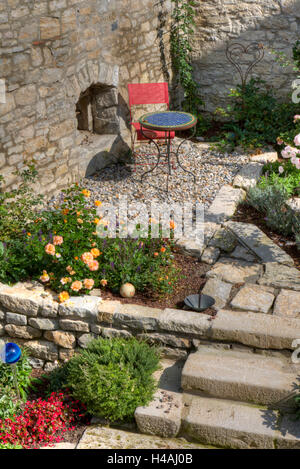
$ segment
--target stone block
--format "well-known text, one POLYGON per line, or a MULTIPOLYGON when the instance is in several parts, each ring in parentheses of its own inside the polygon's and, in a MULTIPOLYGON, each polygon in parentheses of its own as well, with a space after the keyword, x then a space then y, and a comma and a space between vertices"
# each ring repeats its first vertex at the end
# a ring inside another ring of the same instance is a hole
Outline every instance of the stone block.
POLYGON ((67 349, 71 349, 75 347, 76 341, 76 339, 74 335, 68 332, 61 331, 57 330, 58 331, 47 331, 44 333, 44 337, 48 340, 54 342, 55 344, 67 349))
POLYGON ((21 325, 27 325, 27 316, 19 314, 7 312, 6 315, 6 320, 8 324, 21 325))

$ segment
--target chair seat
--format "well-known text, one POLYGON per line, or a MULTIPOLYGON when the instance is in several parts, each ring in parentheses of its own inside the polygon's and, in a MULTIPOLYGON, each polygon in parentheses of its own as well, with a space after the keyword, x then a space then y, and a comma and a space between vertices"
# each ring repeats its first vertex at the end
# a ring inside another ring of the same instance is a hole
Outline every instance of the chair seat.
MULTIPOLYGON (((138 122, 131 123, 134 127, 136 131, 137 135, 137 140, 147 140, 151 138, 152 139, 165 139, 168 134, 164 131, 159 131, 147 129, 143 128, 143 132, 142 134, 141 128, 141 124, 138 122), (149 137, 147 139, 146 135, 147 136, 149 137)), ((170 138, 173 139, 175 136, 175 132, 171 130, 170 134, 170 138)))

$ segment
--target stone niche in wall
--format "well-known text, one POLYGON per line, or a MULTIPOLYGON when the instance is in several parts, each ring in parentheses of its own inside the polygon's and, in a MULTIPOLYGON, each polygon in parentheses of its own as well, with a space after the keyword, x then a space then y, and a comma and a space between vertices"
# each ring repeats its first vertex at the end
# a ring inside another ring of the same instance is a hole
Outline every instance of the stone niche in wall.
POLYGON ((79 99, 76 105, 76 113, 78 125, 78 130, 93 132, 94 134, 107 135, 119 134, 120 130, 120 126, 118 114, 118 93, 116 88, 112 86, 102 85, 92 85, 80 95, 79 99))

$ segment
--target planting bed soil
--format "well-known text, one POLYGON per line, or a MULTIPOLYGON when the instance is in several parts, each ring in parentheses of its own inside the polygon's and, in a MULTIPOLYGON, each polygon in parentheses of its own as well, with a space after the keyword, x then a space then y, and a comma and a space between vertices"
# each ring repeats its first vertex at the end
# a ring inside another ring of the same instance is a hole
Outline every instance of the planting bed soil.
POLYGON ((254 208, 244 204, 239 206, 232 220, 235 221, 254 224, 264 232, 269 238, 289 255, 291 256, 295 263, 295 267, 300 270, 300 252, 297 248, 294 238, 291 236, 284 236, 271 230, 266 224, 264 218, 261 213, 254 208))
MULTIPOLYGON (((174 264, 180 272, 178 281, 177 282, 172 293, 167 295, 162 296, 151 291, 137 292, 133 298, 123 298, 117 293, 113 293, 108 290, 101 290, 101 297, 104 299, 109 299, 118 300, 122 303, 138 304, 151 307, 160 308, 176 308, 183 309, 184 305, 183 299, 189 295, 198 293, 203 288, 206 281, 205 273, 211 269, 211 267, 195 258, 190 256, 174 253, 174 264)), ((211 310, 206 310, 204 314, 209 314, 211 310)))

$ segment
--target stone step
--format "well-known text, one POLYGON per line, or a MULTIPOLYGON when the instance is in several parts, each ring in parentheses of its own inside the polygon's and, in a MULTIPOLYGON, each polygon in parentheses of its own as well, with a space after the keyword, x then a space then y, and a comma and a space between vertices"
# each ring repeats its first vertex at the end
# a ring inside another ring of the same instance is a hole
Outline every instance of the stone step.
POLYGON ((246 352, 219 350, 201 346, 196 353, 191 354, 185 364, 182 374, 182 389, 194 393, 203 393, 208 396, 260 404, 274 404, 288 397, 297 387, 300 364, 294 364, 283 358, 265 356, 246 352))
POLYGON ((182 400, 182 394, 180 390, 181 374, 184 363, 183 361, 177 361, 165 360, 161 362, 162 368, 154 376, 158 383, 158 388, 152 400, 147 406, 138 407, 135 412, 135 418, 138 428, 141 433, 171 438, 177 436, 179 432, 181 424, 182 400))
MULTIPOLYGON (((186 449, 204 449, 209 448, 198 443, 193 443, 188 441, 184 438, 163 438, 156 436, 140 434, 136 432, 123 430, 116 428, 110 428, 100 425, 94 425, 87 428, 81 438, 79 443, 76 448, 80 450, 91 449, 127 450, 130 449, 136 450, 141 449, 186 449)), ((138 467, 138 461, 133 460, 134 456, 130 456, 131 459, 124 460, 120 451, 120 453, 108 457, 112 458, 107 462, 124 463, 131 463, 132 468, 134 466, 138 467)))
POLYGON ((195 439, 203 444, 208 444, 226 448, 241 449, 273 449, 300 448, 300 424, 286 417, 281 421, 277 412, 269 409, 256 407, 234 401, 203 397, 184 394, 183 398, 185 406, 182 421, 182 435, 195 439))

